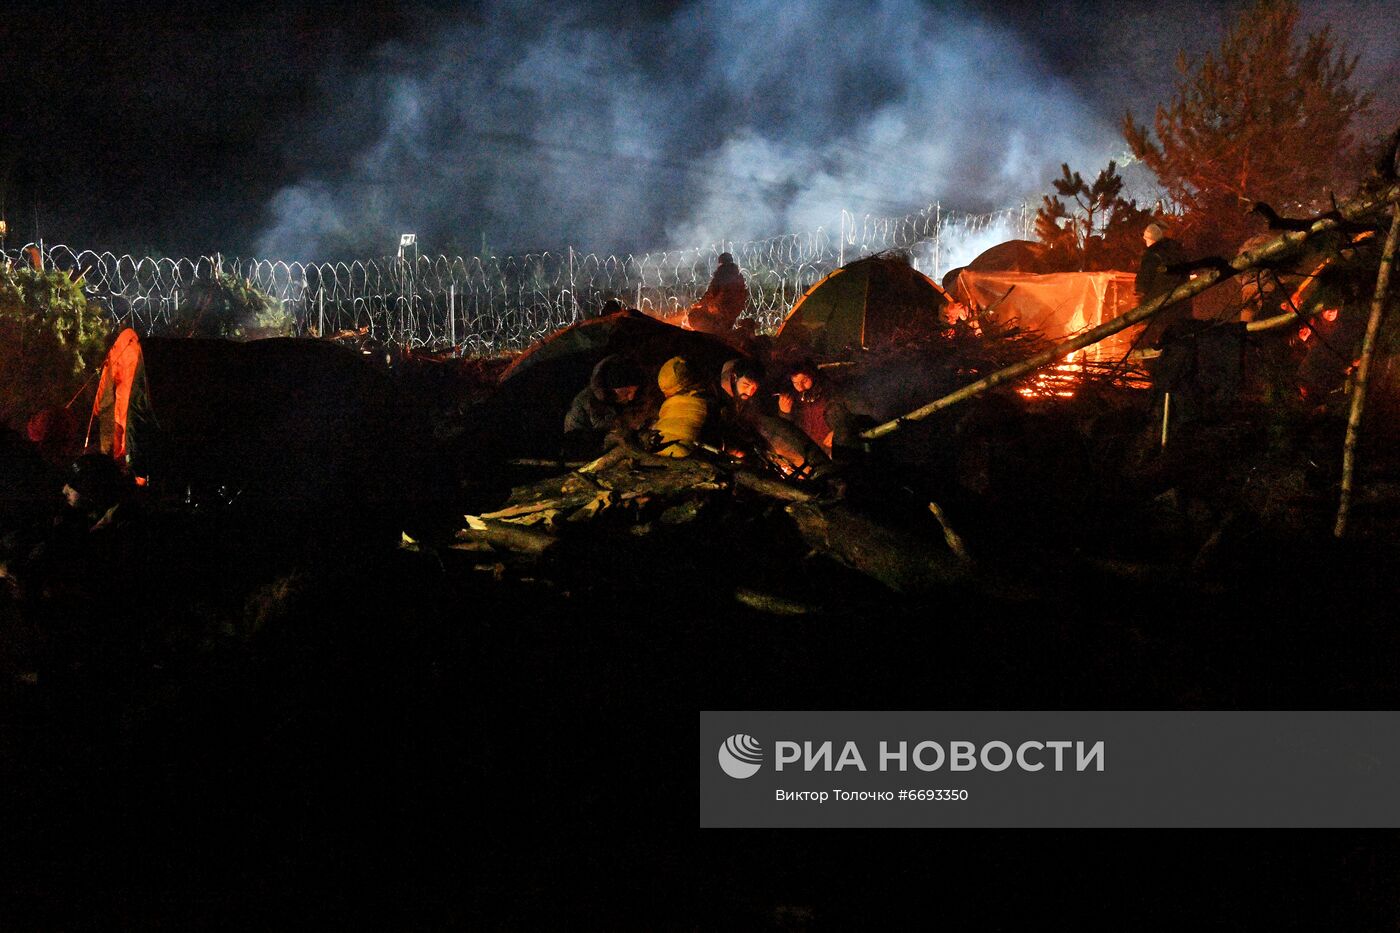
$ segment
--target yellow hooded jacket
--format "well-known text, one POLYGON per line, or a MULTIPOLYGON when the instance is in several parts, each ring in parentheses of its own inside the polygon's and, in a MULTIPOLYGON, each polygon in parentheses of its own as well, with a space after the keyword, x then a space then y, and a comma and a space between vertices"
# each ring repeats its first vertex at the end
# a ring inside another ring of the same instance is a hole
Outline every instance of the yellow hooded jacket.
POLYGON ((659 435, 663 445, 657 455, 679 458, 689 456, 692 448, 698 441, 709 412, 709 404, 689 370, 687 362, 681 357, 673 357, 663 364, 658 375, 658 386, 666 398, 652 427, 659 435))

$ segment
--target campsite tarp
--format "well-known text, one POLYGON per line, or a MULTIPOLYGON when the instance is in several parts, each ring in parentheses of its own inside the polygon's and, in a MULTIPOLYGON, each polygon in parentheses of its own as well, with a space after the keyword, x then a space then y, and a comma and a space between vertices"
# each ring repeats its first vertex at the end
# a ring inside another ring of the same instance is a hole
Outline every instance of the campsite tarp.
POLYGON ((370 487, 391 479, 383 457, 396 446, 388 442, 395 423, 387 380, 357 353, 326 341, 278 338, 240 343, 213 339, 142 339, 130 328, 119 335, 107 357, 94 405, 89 440, 155 485, 182 491, 186 485, 212 488, 222 485, 254 495, 307 502, 370 493, 370 487))
MULTIPOLYGON (((141 343, 138 334, 128 327, 120 333, 109 351, 101 373, 89 425, 87 444, 93 444, 117 460, 126 460, 128 456, 127 427, 132 414, 131 403, 133 388, 139 382, 144 383, 144 367, 141 343)), ((148 393, 143 384, 136 394, 139 403, 148 393)))
POLYGON ((743 353, 719 337, 677 327, 637 312, 620 312, 570 326, 530 348, 502 373, 499 392, 472 414, 486 422, 479 435, 503 437, 505 456, 549 456, 557 453, 562 437, 563 419, 575 394, 587 385, 594 366, 607 354, 622 354, 641 366, 647 382, 642 391, 655 390, 655 377, 663 362, 673 356, 684 356, 704 379, 717 377, 721 364, 743 353), (507 421, 513 429, 502 433, 494 427, 507 421))
POLYGON ((958 276, 956 297, 971 308, 991 309, 993 317, 1000 322, 1038 331, 1049 339, 1058 340, 1117 317, 1136 303, 1133 274, 1121 272, 1074 272, 1043 274, 1005 271, 980 272, 968 268, 958 276))
POLYGON ((848 264, 822 278, 794 305, 775 336, 775 351, 785 355, 800 353, 819 358, 834 358, 862 348, 888 345, 898 333, 940 321, 947 302, 941 289, 926 276, 901 259, 874 255, 848 264))

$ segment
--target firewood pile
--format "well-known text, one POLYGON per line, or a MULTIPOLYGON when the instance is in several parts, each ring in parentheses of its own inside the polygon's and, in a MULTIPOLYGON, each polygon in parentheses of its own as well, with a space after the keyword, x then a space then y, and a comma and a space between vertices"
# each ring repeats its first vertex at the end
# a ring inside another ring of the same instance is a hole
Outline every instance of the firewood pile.
POLYGON ((844 500, 840 484, 798 484, 727 462, 656 457, 625 441, 598 459, 576 469, 516 487, 503 507, 466 517, 451 549, 461 552, 496 555, 511 560, 535 560, 566 539, 618 533, 641 537, 703 521, 708 513, 734 508, 765 514, 793 527, 811 554, 827 557, 897 592, 921 591, 966 580, 970 566, 969 556, 935 504, 923 518, 924 535, 875 519, 844 500))

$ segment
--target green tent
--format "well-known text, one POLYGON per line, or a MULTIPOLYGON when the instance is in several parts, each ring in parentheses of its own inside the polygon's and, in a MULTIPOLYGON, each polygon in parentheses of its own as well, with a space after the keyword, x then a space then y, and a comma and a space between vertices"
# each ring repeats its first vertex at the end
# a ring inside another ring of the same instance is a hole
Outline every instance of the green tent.
POLYGON ((775 336, 775 351, 783 355, 806 355, 819 358, 836 358, 860 349, 891 345, 899 334, 923 331, 941 324, 948 299, 942 289, 899 257, 872 256, 847 264, 821 279, 794 305, 775 336))

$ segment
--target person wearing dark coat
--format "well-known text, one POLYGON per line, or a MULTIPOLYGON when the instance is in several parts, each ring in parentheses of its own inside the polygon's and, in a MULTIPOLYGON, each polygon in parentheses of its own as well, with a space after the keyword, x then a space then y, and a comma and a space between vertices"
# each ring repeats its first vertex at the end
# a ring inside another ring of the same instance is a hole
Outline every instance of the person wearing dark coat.
POLYGON ((835 431, 827 419, 827 410, 831 400, 831 386, 813 361, 803 361, 789 367, 779 388, 777 403, 780 416, 796 425, 830 457, 835 431))
POLYGON ((723 335, 733 330, 747 303, 749 295, 745 278, 730 253, 724 252, 718 258, 718 263, 707 290, 689 316, 692 329, 723 335))
POLYGON ((821 447, 798 428, 784 419, 763 413, 757 395, 763 379, 763 369, 757 362, 740 358, 727 361, 722 368, 715 397, 717 401, 717 427, 720 447, 732 456, 746 460, 753 456, 772 465, 785 475, 810 475, 827 467, 829 459, 821 447))
POLYGON ((763 367, 755 361, 736 357, 724 363, 714 389, 711 394, 716 403, 712 427, 713 438, 717 445, 731 454, 742 457, 754 438, 752 420, 759 412, 758 392, 764 377, 763 367))
MULTIPOLYGON (((1189 279, 1187 273, 1171 271, 1172 267, 1187 263, 1187 256, 1179 242, 1167 235, 1166 227, 1159 221, 1152 221, 1144 231, 1143 236, 1146 247, 1135 280, 1135 289, 1140 305, 1172 290, 1189 279)), ((1149 320, 1139 340, 1139 345, 1146 348, 1159 348, 1170 327, 1193 319, 1192 301, 1187 299, 1157 314, 1149 320)))
POLYGON ((607 435, 614 430, 636 427, 634 413, 643 379, 641 369, 630 359, 614 354, 603 358, 594 368, 588 385, 575 396, 564 419, 564 459, 578 459, 596 457, 602 453, 607 435))

